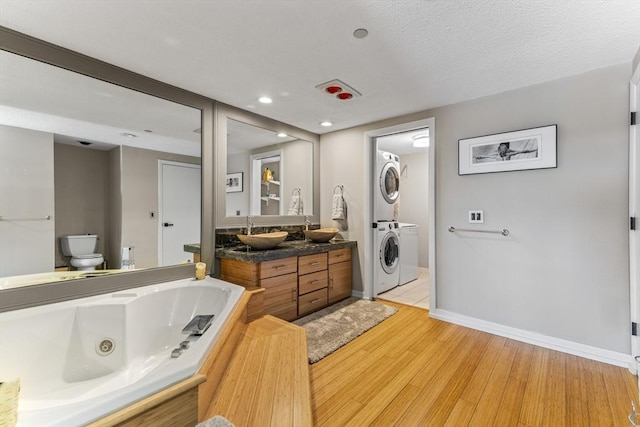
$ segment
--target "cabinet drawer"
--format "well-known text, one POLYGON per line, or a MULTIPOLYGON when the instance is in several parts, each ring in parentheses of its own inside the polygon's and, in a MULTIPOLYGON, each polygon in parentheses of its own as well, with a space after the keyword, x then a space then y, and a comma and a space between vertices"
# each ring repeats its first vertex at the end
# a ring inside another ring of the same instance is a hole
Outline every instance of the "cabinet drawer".
POLYGON ((298 312, 299 315, 303 315, 310 312, 327 305, 327 289, 321 289, 316 291, 308 293, 299 297, 298 312))
POLYGON ((328 287, 328 274, 327 270, 321 271, 305 275, 299 276, 299 295, 301 295, 324 288, 328 287))
POLYGON ((300 275, 312 273, 318 271, 327 269, 327 253, 321 253, 312 255, 300 256, 298 259, 298 271, 300 275))
POLYGON ((340 262, 351 261, 351 256, 352 248, 344 248, 342 249, 333 250, 328 253, 328 264, 332 264, 340 262))
POLYGON ((260 278, 263 279, 284 274, 293 273, 297 271, 297 257, 292 257, 270 261, 265 261, 260 263, 260 278))

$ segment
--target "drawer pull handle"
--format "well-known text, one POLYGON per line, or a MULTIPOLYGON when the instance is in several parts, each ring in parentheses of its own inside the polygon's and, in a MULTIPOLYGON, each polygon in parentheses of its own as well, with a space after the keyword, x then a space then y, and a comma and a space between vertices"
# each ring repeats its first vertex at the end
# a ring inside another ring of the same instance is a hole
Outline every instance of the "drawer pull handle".
POLYGON ((318 265, 321 263, 319 262, 311 262, 309 265, 313 266, 318 265))
POLYGON ((344 256, 344 254, 336 254, 335 257, 340 257, 344 256))
POLYGON ((321 281, 318 279, 316 279, 311 281, 310 280, 309 284, 313 284, 321 281))
POLYGON ((287 266, 283 264, 279 265, 277 265, 273 267, 273 268, 277 270, 278 269, 284 268, 287 266))
POLYGON ((315 300, 311 300, 310 303, 310 304, 314 304, 320 301, 320 299, 313 299, 315 300))

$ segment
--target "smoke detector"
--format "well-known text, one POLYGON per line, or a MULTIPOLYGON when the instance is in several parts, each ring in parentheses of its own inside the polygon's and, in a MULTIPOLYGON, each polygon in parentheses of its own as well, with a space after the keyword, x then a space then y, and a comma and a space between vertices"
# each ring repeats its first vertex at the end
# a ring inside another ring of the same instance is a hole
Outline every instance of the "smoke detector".
POLYGON ((315 87, 326 94, 334 97, 339 100, 349 100, 358 97, 362 96, 359 92, 352 87, 338 79, 335 79, 316 86, 315 87))

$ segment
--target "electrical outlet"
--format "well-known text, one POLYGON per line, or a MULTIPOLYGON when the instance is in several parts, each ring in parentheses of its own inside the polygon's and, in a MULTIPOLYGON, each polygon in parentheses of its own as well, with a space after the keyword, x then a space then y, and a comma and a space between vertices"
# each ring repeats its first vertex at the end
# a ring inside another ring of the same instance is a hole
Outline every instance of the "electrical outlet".
POLYGON ((481 224, 484 223, 484 211, 482 210, 469 210, 468 213, 468 222, 471 223, 481 224))

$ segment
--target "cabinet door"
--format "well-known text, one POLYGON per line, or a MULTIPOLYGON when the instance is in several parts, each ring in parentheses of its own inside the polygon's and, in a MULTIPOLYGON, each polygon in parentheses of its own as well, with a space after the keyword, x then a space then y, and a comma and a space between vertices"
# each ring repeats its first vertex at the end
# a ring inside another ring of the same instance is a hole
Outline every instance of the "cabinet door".
POLYGON ((341 263, 330 264, 328 268, 329 276, 328 303, 330 304, 351 296, 352 290, 352 262, 339 262, 341 263))
POLYGON ((264 314, 270 314, 285 320, 292 320, 296 318, 297 314, 297 280, 298 278, 296 273, 292 273, 261 280, 259 285, 265 289, 263 297, 264 314))

